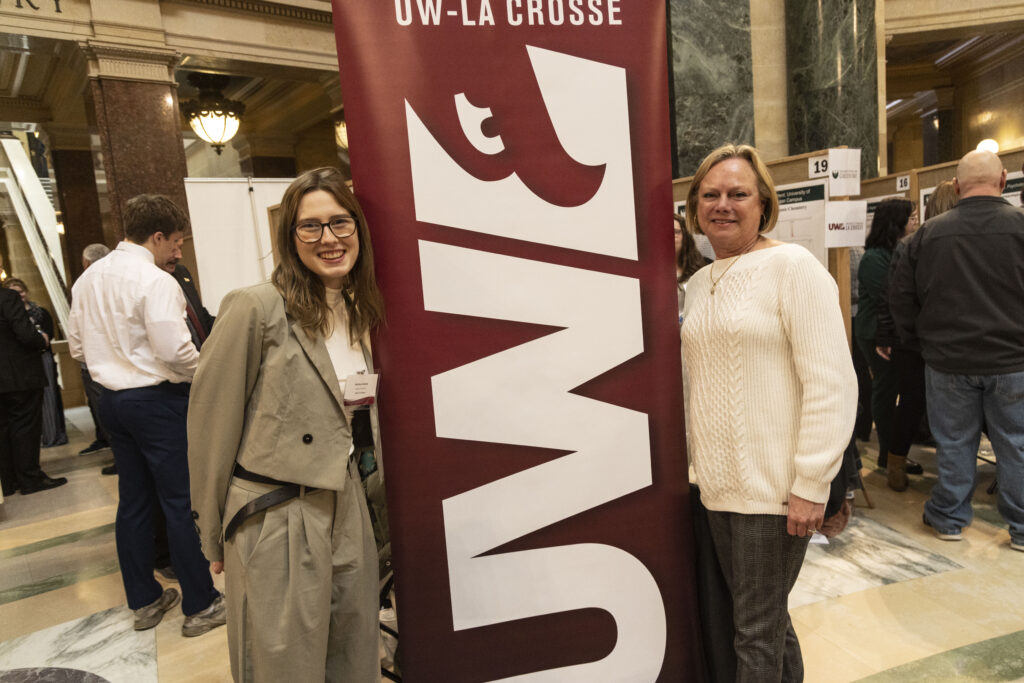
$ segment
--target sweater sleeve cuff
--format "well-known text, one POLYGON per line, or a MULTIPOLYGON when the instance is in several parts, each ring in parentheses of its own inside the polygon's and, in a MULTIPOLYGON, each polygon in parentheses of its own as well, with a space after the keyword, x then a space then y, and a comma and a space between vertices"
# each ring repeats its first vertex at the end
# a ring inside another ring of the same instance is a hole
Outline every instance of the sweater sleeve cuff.
POLYGON ((831 483, 827 482, 823 483, 818 481, 801 478, 798 477, 794 482, 791 490, 791 494, 815 503, 827 503, 829 496, 831 483))

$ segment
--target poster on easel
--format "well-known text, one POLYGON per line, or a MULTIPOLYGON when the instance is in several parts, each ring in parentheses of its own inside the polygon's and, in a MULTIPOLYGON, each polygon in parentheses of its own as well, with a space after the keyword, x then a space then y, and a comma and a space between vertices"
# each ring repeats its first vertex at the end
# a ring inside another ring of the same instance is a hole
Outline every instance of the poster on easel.
POLYGON ((925 222, 927 204, 931 194, 935 191, 937 186, 930 187, 919 190, 919 205, 918 210, 921 223, 925 222))
POLYGON ((278 205, 291 179, 221 178, 185 178, 185 186, 198 271, 198 278, 202 285, 203 304, 216 317, 222 299, 231 290, 268 281, 275 265, 269 208, 278 205))
POLYGON ((864 245, 867 234, 867 202, 863 200, 851 200, 849 201, 840 201, 828 202, 826 206, 826 218, 825 245, 827 249, 847 247, 860 247, 864 245))
POLYGON ((1024 189, 1024 174, 1020 171, 1007 173, 1007 182, 1002 194, 1003 197, 1014 206, 1018 207, 1022 207, 1021 194, 1024 189))
POLYGON ((827 269, 828 265, 825 239, 827 195, 825 179, 818 179, 803 182, 776 186, 779 202, 779 216, 775 228, 766 234, 773 239, 799 244, 807 248, 827 269))

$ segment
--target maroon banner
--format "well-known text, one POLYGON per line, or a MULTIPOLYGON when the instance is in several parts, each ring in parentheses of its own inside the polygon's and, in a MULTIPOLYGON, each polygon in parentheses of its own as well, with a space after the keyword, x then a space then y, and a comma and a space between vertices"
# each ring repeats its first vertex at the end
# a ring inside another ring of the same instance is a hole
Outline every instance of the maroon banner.
POLYGON ((371 224, 378 277, 387 304, 387 323, 373 343, 381 373, 381 425, 395 566, 403 673, 406 681, 677 681, 700 680, 684 441, 671 205, 665 7, 662 0, 334 0, 333 7, 354 185, 371 224))

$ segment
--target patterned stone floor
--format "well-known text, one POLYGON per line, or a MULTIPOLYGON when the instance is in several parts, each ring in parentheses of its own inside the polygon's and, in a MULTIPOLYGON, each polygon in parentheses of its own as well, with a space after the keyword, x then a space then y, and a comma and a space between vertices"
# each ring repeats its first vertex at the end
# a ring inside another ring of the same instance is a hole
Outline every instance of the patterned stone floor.
MULTIPOLYGON (((921 521, 921 508, 935 479, 934 450, 916 447, 912 455, 925 465, 925 475, 912 478, 911 489, 901 494, 890 491, 875 464, 874 442, 862 445, 865 485, 874 507, 868 508, 860 492, 851 526, 829 545, 812 547, 791 600, 791 614, 802 644, 808 682, 1016 681, 1024 678, 1024 554, 1009 549, 1007 529, 995 509, 995 496, 985 493, 996 469, 987 463, 980 467, 975 520, 959 543, 942 542, 921 521)), ((112 459, 109 451, 83 457, 75 454, 91 441, 92 429, 87 410, 68 410, 70 444, 44 451, 44 468, 53 476, 68 476, 69 485, 29 496, 12 495, 0 507, 0 681, 177 682, 217 683, 231 681, 224 628, 191 640, 180 637, 181 612, 173 609, 155 630, 134 633, 117 569, 113 529, 117 498, 116 477, 103 477, 98 470, 112 459)))

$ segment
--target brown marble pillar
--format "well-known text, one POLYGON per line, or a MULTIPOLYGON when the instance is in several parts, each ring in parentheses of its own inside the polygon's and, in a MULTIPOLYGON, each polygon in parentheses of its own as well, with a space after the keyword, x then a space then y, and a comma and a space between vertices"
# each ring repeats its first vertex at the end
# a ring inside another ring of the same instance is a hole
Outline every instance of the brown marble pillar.
POLYGON ((64 243, 69 285, 75 281, 82 271, 81 255, 84 248, 93 243, 103 243, 112 248, 115 243, 106 239, 103 230, 92 152, 88 150, 52 149, 51 156, 55 175, 57 195, 61 208, 65 228, 64 243))
POLYGON ((169 83, 140 82, 110 78, 96 78, 91 81, 92 98, 100 137, 109 196, 117 234, 110 236, 114 242, 124 238, 121 217, 125 203, 131 198, 141 193, 155 193, 167 195, 187 211, 184 182, 187 172, 176 89, 169 83))
MULTIPOLYGON (((122 213, 127 201, 138 194, 155 193, 167 195, 187 212, 188 208, 184 182, 187 166, 182 133, 182 123, 173 71, 182 56, 173 49, 153 47, 132 47, 91 39, 80 44, 87 58, 90 81, 88 107, 99 133, 111 220, 104 223, 105 243, 114 244, 123 238, 122 213)), ((191 234, 187 234, 183 250, 183 262, 199 280, 191 234)))

